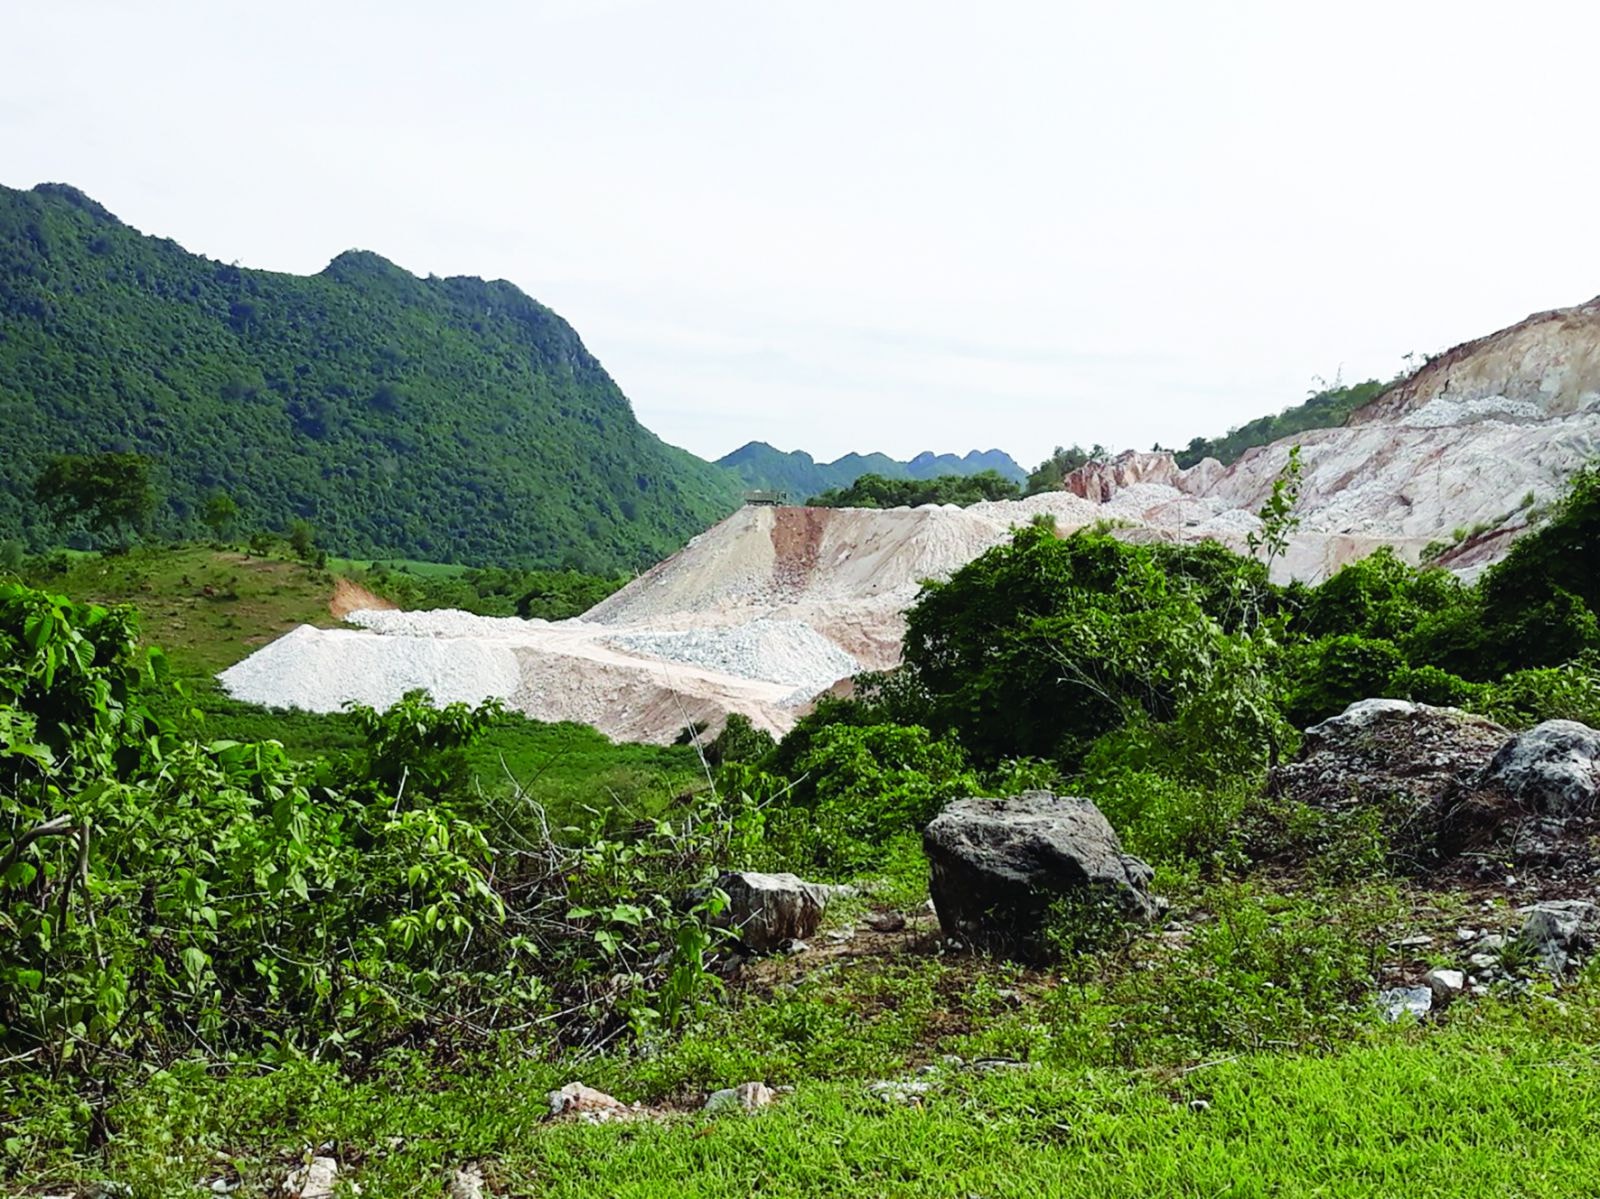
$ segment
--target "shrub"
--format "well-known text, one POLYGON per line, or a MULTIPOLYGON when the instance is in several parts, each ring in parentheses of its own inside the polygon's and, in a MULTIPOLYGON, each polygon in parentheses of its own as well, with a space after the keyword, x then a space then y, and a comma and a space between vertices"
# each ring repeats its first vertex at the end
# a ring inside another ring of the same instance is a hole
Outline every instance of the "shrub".
POLYGON ((1405 664, 1404 656, 1392 642, 1346 634, 1326 637, 1296 650, 1290 661, 1291 684, 1288 714, 1291 723, 1302 729, 1340 712, 1357 700, 1382 696, 1388 688, 1389 682, 1405 664))
POLYGON ((929 583, 909 615, 903 667, 927 697, 930 728, 955 733, 980 765, 1015 757, 1045 757, 1073 766, 1093 740, 1140 713, 1158 722, 1170 721, 1211 687, 1219 670, 1258 680, 1270 644, 1241 631, 1259 620, 1263 597, 1259 565, 1213 548, 1187 555, 1126 545, 1104 534, 1083 532, 1059 539, 1044 529, 1028 527, 958 571, 947 583, 929 583))
POLYGON ((978 782, 959 746, 950 738, 937 738, 921 727, 884 725, 857 727, 836 724, 820 731, 795 766, 804 784, 789 801, 789 836, 815 863, 842 873, 879 863, 884 846, 893 834, 925 825, 950 800, 978 792, 978 782))

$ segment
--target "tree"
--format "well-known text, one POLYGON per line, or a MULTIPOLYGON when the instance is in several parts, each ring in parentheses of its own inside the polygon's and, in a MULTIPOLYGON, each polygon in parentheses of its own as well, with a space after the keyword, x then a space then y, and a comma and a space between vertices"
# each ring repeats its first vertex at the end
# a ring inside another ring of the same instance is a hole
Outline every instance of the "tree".
POLYGON ((1286 553, 1290 538, 1301 523, 1301 518, 1294 513, 1300 497, 1302 468, 1301 447, 1297 444, 1291 448, 1285 465, 1274 482, 1270 496, 1258 514, 1264 526, 1261 534, 1251 533, 1245 539, 1251 552, 1263 551, 1263 560, 1269 570, 1276 559, 1286 553))
POLYGON ((302 560, 310 559, 315 547, 315 533, 309 522, 298 518, 290 522, 288 533, 288 542, 295 555, 302 560))
POLYGON ((80 515, 92 532, 105 535, 119 528, 125 533, 142 527, 154 508, 155 497, 151 482, 152 461, 142 454, 110 452, 90 455, 61 455, 51 458, 33 486, 36 500, 55 511, 59 523, 80 515))
POLYGON ((215 492, 207 499, 202 509, 201 519, 212 531, 214 536, 220 539, 226 530, 232 526, 238 515, 238 507, 234 500, 224 492, 215 492))

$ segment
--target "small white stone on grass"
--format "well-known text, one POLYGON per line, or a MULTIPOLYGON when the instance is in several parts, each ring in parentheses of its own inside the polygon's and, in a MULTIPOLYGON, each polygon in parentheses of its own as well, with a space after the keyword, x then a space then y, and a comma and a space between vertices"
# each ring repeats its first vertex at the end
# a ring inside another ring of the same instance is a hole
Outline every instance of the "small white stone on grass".
POLYGON ((764 1082, 750 1081, 731 1088, 725 1088, 712 1093, 705 1102, 703 1112, 714 1113, 728 1111, 741 1111, 750 1112, 769 1105, 774 1101, 774 1093, 764 1082))
POLYGON ((1419 1019, 1427 1015, 1432 1009, 1433 993, 1430 987, 1406 987, 1386 990, 1378 994, 1378 1002, 1385 1020, 1395 1023, 1408 1013, 1419 1019))
POLYGON ((1462 971, 1450 969, 1435 969, 1428 972, 1424 980, 1431 989, 1435 1002, 1442 1006, 1463 992, 1466 986, 1466 977, 1462 971))
MULTIPOLYGON (((334 1158, 326 1156, 315 1156, 310 1161, 291 1172, 283 1184, 282 1193, 287 1199, 333 1199, 339 1171, 338 1163, 334 1158)), ((354 1192, 357 1188, 352 1185, 349 1189, 354 1192)))

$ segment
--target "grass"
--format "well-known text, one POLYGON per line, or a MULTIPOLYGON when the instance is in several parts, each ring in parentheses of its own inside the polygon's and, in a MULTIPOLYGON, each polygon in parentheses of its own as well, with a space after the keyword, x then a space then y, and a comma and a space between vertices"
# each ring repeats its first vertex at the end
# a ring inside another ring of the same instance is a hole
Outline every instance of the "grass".
MULTIPOLYGON (((1474 1015, 1436 1028, 1374 1028, 1336 1053, 1247 1055, 1183 1072, 1048 1066, 1029 1071, 947 1071, 917 1106, 890 1105, 869 1094, 861 1072, 842 1062, 756 1115, 705 1117, 688 1110, 661 1120, 599 1127, 547 1122, 543 1093, 579 1074, 574 1066, 522 1061, 435 1073, 415 1063, 397 1063, 354 1083, 334 1066, 305 1063, 221 1078, 181 1067, 158 1076, 115 1110, 105 1155, 37 1162, 14 1179, 23 1190, 115 1179, 133 1199, 184 1194, 219 1177, 238 1178, 241 1199, 268 1195, 304 1148, 329 1143, 368 1199, 440 1194, 442 1171, 472 1160, 483 1164, 494 1194, 536 1197, 955 1196, 1567 1196, 1590 1194, 1600 1171, 1600 1061, 1593 986, 1558 1011, 1546 1001, 1481 1006, 1474 1015)), ((605 1082, 603 1064, 582 1076, 605 1082)))
POLYGON ((296 561, 197 544, 171 547, 137 547, 122 555, 72 555, 65 558, 66 571, 28 579, 32 584, 79 599, 104 604, 130 603, 140 610, 142 635, 148 644, 162 646, 177 677, 208 685, 213 675, 247 656, 262 645, 302 623, 327 627, 338 623, 327 608, 335 578, 330 573, 296 561))

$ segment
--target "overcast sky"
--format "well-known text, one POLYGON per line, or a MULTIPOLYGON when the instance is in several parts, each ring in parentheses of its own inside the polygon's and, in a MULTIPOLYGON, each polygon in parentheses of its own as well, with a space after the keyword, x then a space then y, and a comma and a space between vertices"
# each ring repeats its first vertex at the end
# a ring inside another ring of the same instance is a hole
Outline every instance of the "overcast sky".
POLYGON ((571 321, 657 433, 710 458, 755 438, 820 455, 1002 447, 1030 466, 1058 443, 1178 444, 1303 399, 1315 378, 1391 376, 1408 352, 1430 352, 1600 291, 1600 111, 1594 84, 1600 5, 1584 2, 1093 3, 901 0, 562 0, 219 3, 215 0, 7 0, 0 88, 0 183, 72 182, 139 229, 239 264, 310 274, 350 246, 374 250, 415 272, 506 277, 571 321))

